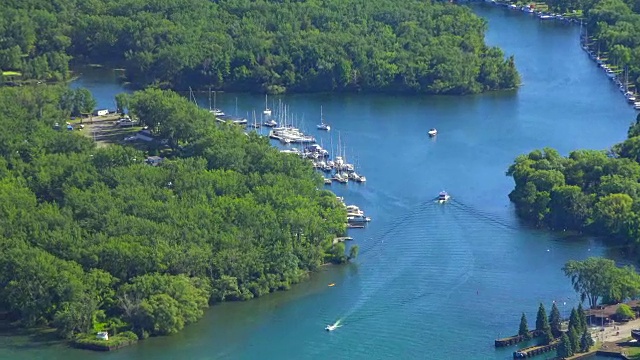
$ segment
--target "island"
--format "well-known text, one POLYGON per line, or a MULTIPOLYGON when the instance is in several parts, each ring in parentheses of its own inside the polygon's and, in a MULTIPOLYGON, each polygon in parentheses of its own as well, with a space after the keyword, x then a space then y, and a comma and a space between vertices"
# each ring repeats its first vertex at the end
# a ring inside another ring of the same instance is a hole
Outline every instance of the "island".
POLYGON ((347 257, 344 244, 333 240, 346 231, 346 209, 333 193, 323 190, 322 178, 303 159, 278 152, 265 137, 244 133, 239 127, 216 122, 210 113, 174 92, 150 89, 134 93, 127 101, 132 117, 154 128, 155 146, 146 153, 133 146, 111 145, 97 148, 92 138, 82 134, 80 123, 67 122, 71 113, 93 105, 85 90, 43 84, 39 85, 0 88, 0 123, 3 129, 0 138, 0 320, 13 326, 55 328, 57 333, 79 347, 101 350, 118 348, 149 336, 171 334, 198 320, 207 306, 220 301, 246 300, 289 288, 325 263, 341 263, 358 253, 354 247, 347 257))
POLYGON ((243 1, 190 0, 186 1, 98 0, 90 2, 31 0, 12 2, 4 7, 0 17, 4 26, 0 27, 0 72, 6 82, 64 80, 70 77, 69 65, 97 64, 124 69, 124 79, 138 89, 149 85, 180 90, 213 88, 213 90, 280 93, 287 92, 379 92, 429 94, 469 94, 517 87, 520 81, 513 57, 506 58, 501 50, 483 43, 487 23, 472 13, 470 9, 445 2, 372 0, 275 1, 271 0, 243 1))

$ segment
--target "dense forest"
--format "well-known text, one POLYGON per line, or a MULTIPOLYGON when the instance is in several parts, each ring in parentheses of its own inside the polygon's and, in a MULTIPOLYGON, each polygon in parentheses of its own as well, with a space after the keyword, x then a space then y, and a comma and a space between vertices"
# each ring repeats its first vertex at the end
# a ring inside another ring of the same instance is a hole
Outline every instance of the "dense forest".
POLYGON ((330 191, 321 190, 322 181, 305 160, 276 151, 265 139, 253 134, 247 135, 233 125, 216 125, 211 115, 172 91, 152 90, 137 92, 129 100, 130 111, 167 141, 165 152, 170 153, 158 167, 145 163, 145 154, 132 147, 111 146, 99 148, 80 131, 55 130, 57 121, 63 123, 74 109, 84 106, 82 91, 72 91, 60 86, 39 85, 0 88, 0 188, 0 315, 23 326, 50 325, 68 339, 87 332, 106 330, 112 333, 130 330, 141 337, 173 333, 199 318, 209 303, 227 300, 245 300, 290 287, 326 261, 346 261, 344 244, 333 245, 334 236, 345 232, 346 210, 330 191))
MULTIPOLYGON (((553 9, 559 12, 563 12, 571 10, 582 10, 585 18, 584 24, 586 28, 585 32, 588 37, 587 43, 591 50, 597 54, 620 73, 628 69, 630 85, 635 85, 636 89, 640 88, 640 1, 636 0, 550 0, 546 3, 553 9)), ((620 79, 624 81, 624 75, 620 79)))
POLYGON ((533 151, 527 155, 519 155, 506 174, 512 176, 515 182, 515 189, 508 195, 515 204, 518 215, 539 226, 544 226, 559 230, 575 230, 606 236, 628 247, 635 252, 640 251, 640 148, 640 115, 636 121, 629 129, 627 140, 612 147, 611 151, 589 150, 579 150, 571 152, 568 157, 563 157, 555 150, 548 148, 533 151))
POLYGON ((66 0, 8 0, 0 13, 0 68, 10 74, 21 73, 24 79, 57 80, 69 78, 69 61, 104 64, 125 68, 127 80, 140 87, 152 84, 165 88, 179 89, 212 87, 219 90, 267 92, 373 91, 444 94, 461 94, 516 87, 520 80, 512 57, 505 59, 501 49, 484 45, 485 21, 474 15, 468 8, 430 1, 350 0, 219 0, 98 0, 88 1, 66 0))

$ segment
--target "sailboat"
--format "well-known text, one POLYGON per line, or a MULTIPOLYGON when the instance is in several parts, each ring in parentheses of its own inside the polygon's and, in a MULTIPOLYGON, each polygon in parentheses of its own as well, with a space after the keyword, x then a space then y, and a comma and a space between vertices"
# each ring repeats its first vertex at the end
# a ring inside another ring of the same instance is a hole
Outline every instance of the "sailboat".
POLYGON ((269 95, 265 94, 265 110, 263 112, 264 115, 268 117, 269 116, 271 116, 272 112, 270 108, 269 110, 268 103, 268 96, 269 95))
POLYGON ((209 112, 213 114, 215 116, 225 116, 224 112, 223 112, 219 109, 215 107, 216 101, 216 92, 214 92, 214 104, 212 109, 211 104, 211 88, 209 88, 209 112))
POLYGON ((330 125, 324 123, 324 121, 322 113, 322 105, 321 107, 321 123, 317 125, 317 129, 319 130, 323 130, 330 131, 330 125))

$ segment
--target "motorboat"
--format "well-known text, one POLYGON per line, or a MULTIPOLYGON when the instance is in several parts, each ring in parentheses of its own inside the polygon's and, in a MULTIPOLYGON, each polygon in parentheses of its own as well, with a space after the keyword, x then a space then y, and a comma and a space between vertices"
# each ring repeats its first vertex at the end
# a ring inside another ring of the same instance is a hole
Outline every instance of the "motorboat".
POLYGON ((445 191, 441 191, 438 196, 438 202, 442 203, 446 202, 450 199, 450 195, 445 191))
POLYGON ((640 340, 640 329, 632 329, 631 332, 631 336, 636 340, 640 340))
POLYGON ((264 125, 264 126, 273 128, 278 126, 278 124, 275 120, 271 119, 262 124, 264 125))
POLYGON ((437 135, 437 130, 434 128, 433 128, 429 130, 428 133, 429 136, 433 137, 437 135))
POLYGON ((336 324, 332 325, 327 325, 325 328, 326 331, 332 331, 338 328, 338 325, 334 325, 336 324))
POLYGON ((350 223, 359 223, 357 224, 367 223, 371 221, 371 218, 363 215, 357 215, 353 216, 347 216, 347 222, 350 223))

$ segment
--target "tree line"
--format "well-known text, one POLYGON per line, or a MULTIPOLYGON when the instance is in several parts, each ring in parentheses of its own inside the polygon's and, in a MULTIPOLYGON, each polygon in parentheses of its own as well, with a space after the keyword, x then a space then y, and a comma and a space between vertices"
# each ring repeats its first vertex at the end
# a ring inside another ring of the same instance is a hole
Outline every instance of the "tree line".
POLYGON ((333 238, 345 231, 346 210, 331 192, 322 189, 322 180, 306 161, 273 149, 267 140, 254 134, 246 135, 235 126, 217 124, 211 115, 173 92, 157 90, 140 91, 127 98, 131 113, 168 141, 167 156, 159 166, 145 165, 145 154, 133 148, 114 145, 99 149, 79 131, 54 130, 54 123, 64 122, 79 105, 68 96, 84 93, 56 86, 41 85, 0 88, 0 193, 0 312, 21 326, 51 325, 65 338, 103 330, 113 333, 133 330, 139 337, 174 333, 200 318, 208 304, 220 301, 246 300, 291 287, 325 262, 345 262, 344 245, 332 245, 333 238))
POLYGON ((515 203, 517 214, 533 224, 559 230, 573 230, 603 236, 636 252, 640 243, 640 163, 640 115, 629 128, 627 140, 614 146, 609 151, 593 150, 577 150, 570 153, 568 157, 563 157, 554 149, 535 150, 526 155, 519 155, 506 173, 515 180, 515 188, 508 196, 515 203))
POLYGON ((529 331, 526 315, 523 313, 521 317, 518 335, 522 336, 526 339, 530 338, 535 334, 541 337, 541 341, 540 345, 549 345, 558 342, 557 353, 558 358, 565 358, 578 353, 588 352, 590 348, 595 344, 589 331, 586 316, 581 304, 576 308, 572 308, 567 328, 565 331, 563 328, 561 315, 555 302, 554 301, 549 317, 547 317, 544 305, 540 303, 536 317, 536 326, 534 332, 529 331))
POLYGON ((513 57, 507 59, 499 48, 486 46, 484 42, 486 23, 467 8, 444 3, 414 0, 400 2, 385 0, 312 0, 304 1, 256 0, 233 0, 143 1, 94 0, 89 3, 72 1, 14 0, 5 5, 0 15, 0 69, 20 71, 24 78, 57 80, 69 78, 68 62, 105 64, 125 68, 127 81, 141 87, 151 84, 161 87, 179 89, 212 87, 217 90, 269 92, 377 91, 440 94, 463 94, 517 87, 520 81, 513 57))
POLYGON ((635 85, 636 89, 640 86, 640 1, 636 0, 550 0, 546 2, 554 11, 563 12, 571 10, 582 10, 585 18, 584 25, 589 39, 587 39, 590 49, 603 58, 616 69, 621 71, 628 69, 630 85, 635 85))

